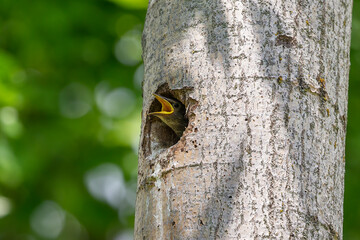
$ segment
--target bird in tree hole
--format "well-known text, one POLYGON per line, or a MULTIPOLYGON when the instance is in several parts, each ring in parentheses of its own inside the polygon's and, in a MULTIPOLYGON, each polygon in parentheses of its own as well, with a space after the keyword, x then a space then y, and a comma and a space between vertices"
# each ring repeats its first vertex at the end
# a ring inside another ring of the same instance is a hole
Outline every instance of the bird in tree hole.
POLYGON ((162 106, 161 111, 157 112, 152 112, 148 114, 151 115, 155 116, 159 118, 168 126, 175 132, 178 137, 181 137, 184 131, 188 124, 188 120, 185 115, 186 110, 184 104, 182 104, 179 100, 167 98, 156 94, 154 94, 155 98, 160 102, 162 106))

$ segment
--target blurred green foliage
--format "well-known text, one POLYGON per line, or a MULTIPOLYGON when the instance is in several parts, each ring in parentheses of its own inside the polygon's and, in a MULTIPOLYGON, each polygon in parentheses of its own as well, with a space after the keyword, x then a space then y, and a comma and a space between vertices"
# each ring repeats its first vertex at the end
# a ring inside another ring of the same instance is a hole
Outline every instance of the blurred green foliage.
POLYGON ((118 0, 110 1, 80 0, 76 1, 46 0, 31 1, 25 0, 0 0, 0 239, 122 239, 132 239, 137 170, 137 149, 140 127, 141 97, 141 84, 143 76, 143 68, 141 60, 141 36, 148 0, 118 0))
MULTIPOLYGON (((0 0, 0 239, 110 239, 123 240, 132 239, 136 183, 137 152, 141 106, 141 84, 143 76, 143 66, 141 62, 141 36, 147 5, 147 0, 113 0, 107 1, 93 0, 59 1, 0 0)), ((346 156, 346 175, 344 239, 360 239, 359 221, 360 217, 360 159, 360 96, 358 92, 360 88, 360 0, 354 0, 349 101, 348 130, 346 156)))

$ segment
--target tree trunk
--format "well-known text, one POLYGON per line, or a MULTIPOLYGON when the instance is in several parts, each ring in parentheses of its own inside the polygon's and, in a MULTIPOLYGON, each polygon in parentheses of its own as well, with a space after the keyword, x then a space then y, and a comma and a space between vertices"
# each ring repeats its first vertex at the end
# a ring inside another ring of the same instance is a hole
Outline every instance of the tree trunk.
POLYGON ((143 98, 142 129, 139 152, 139 168, 135 228, 135 239, 342 239, 343 204, 349 58, 352 0, 305 1, 271 0, 260 1, 220 0, 169 1, 161 0, 150 0, 143 37, 143 55, 145 67, 145 78, 143 86, 143 98), (153 93, 175 98, 186 105, 189 124, 179 141, 170 129, 158 119, 146 114, 159 108, 159 104, 154 100, 153 93))

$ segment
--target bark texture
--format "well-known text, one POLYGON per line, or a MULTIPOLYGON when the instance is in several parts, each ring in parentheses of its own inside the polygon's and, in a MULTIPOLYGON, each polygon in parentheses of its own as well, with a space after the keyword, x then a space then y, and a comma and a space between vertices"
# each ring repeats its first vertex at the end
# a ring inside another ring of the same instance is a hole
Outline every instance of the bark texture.
POLYGON ((143 55, 145 66, 145 79, 143 85, 143 98, 142 129, 139 153, 139 168, 135 228, 135 239, 342 239, 343 203, 349 57, 352 0, 302 1, 280 0, 150 0, 143 37, 143 55), (154 92, 175 97, 186 104, 190 124, 178 142, 169 129, 156 119, 147 116, 149 111, 159 107, 152 96, 154 92))

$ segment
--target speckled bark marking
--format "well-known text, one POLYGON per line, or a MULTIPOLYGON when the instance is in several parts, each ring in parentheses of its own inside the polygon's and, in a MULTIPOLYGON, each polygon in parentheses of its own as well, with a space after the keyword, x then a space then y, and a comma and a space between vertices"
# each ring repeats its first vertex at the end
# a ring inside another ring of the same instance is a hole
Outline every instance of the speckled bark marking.
POLYGON ((145 69, 142 134, 139 155, 139 170, 134 239, 342 239, 344 165, 351 15, 352 0, 306 1, 285 0, 215 1, 211 0, 181 1, 150 0, 143 38, 143 54, 145 69), (170 147, 156 146, 156 141, 147 134, 152 125, 146 117, 152 101, 152 95, 165 83, 173 93, 177 91, 189 110, 189 126, 177 143, 170 147))

